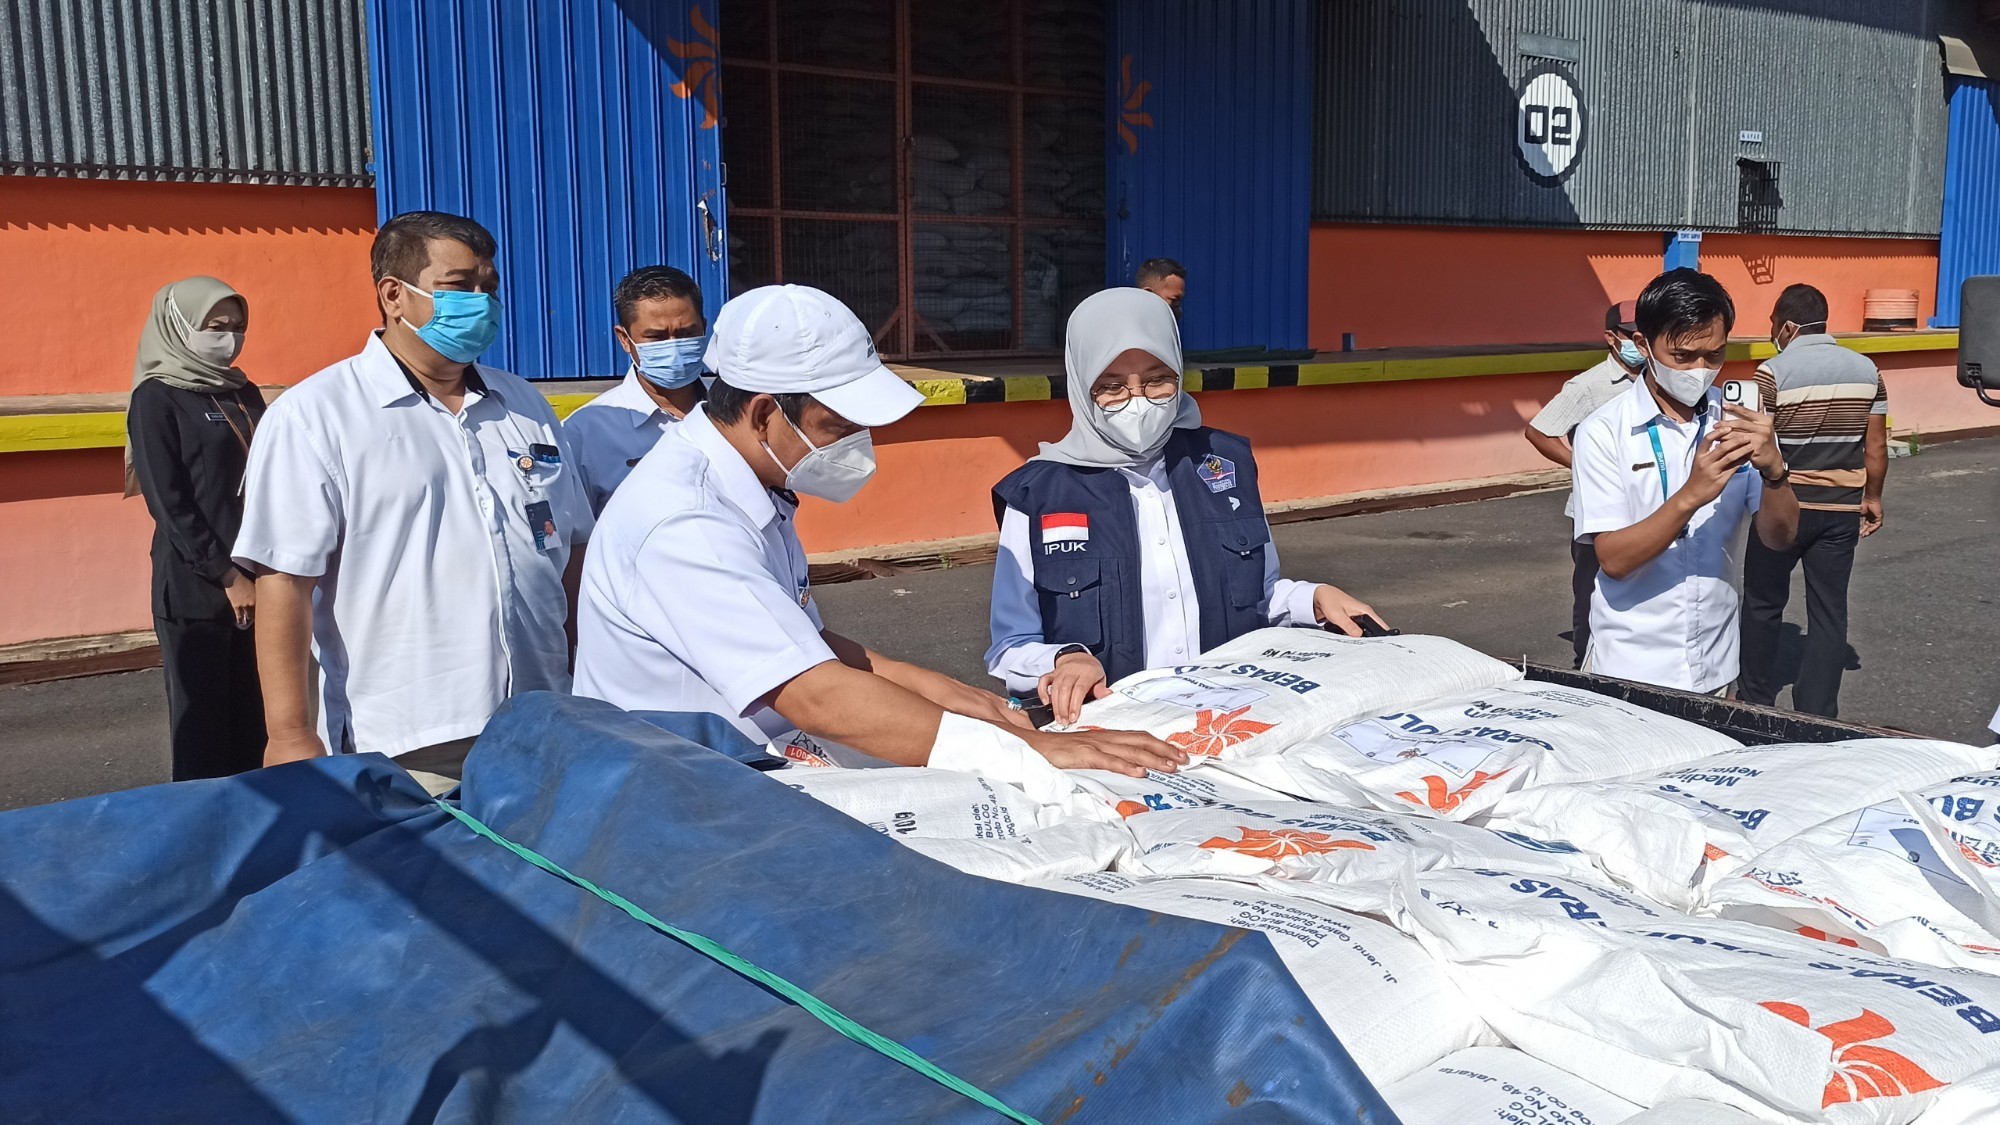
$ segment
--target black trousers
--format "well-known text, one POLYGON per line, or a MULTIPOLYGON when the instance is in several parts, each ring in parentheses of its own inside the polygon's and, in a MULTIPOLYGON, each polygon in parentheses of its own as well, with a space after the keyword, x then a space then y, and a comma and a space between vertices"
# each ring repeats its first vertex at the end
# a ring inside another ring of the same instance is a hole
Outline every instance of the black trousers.
POLYGON ((1573 565, 1572 583, 1573 601, 1573 645, 1575 657, 1573 667, 1581 669, 1590 640, 1590 616, 1592 597, 1599 566, 1594 544, 1571 540, 1571 550, 1573 565))
POLYGON ((229 619, 155 619, 168 695, 173 780, 227 776, 260 767, 266 735, 260 686, 256 668, 253 630, 238 630, 229 619))
POLYGON ((1746 550, 1741 623, 1741 699, 1754 703, 1772 705, 1779 687, 1778 650, 1780 632, 1794 568, 1803 561, 1807 607, 1807 622, 1803 661, 1793 689, 1794 709, 1831 718, 1837 716, 1839 689, 1848 654, 1848 590, 1860 524, 1859 513, 1801 509, 1797 544, 1789 551, 1772 551, 1752 531, 1746 550))

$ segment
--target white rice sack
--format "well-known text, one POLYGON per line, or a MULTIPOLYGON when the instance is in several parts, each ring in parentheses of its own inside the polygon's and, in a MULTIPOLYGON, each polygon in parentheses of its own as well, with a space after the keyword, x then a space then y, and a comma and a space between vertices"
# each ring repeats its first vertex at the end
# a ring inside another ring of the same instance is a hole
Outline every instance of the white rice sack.
POLYGON ((766 755, 783 760, 792 768, 805 769, 835 768, 840 769, 872 769, 895 768, 894 764, 832 740, 819 738, 799 730, 793 730, 787 736, 767 742, 766 755))
POLYGON ((1966 775, 1920 792, 1844 814, 1763 851, 1742 872, 1714 883, 1705 897, 1705 913, 1775 926, 1856 948, 1939 965, 1960 965, 2000 973, 2000 772, 1966 775))
POLYGON ((1293 783, 1289 790, 1307 798, 1464 820, 1490 811, 1515 790, 1652 773, 1741 746, 1734 740, 1696 725, 1603 695, 1545 683, 1504 683, 1390 711, 1303 742, 1278 758, 1293 783))
POLYGON ((1012 785, 967 773, 918 767, 875 769, 785 769, 769 776, 889 836, 966 840, 1010 839, 1067 818, 1057 815, 1045 818, 1045 809, 1012 785))
POLYGON ((1606 873, 1649 896, 1683 911, 1696 909, 1705 886, 1738 871, 1768 848, 1837 815, 1892 799, 1902 791, 1924 789, 1960 775, 1993 769, 2000 759, 1995 749, 1920 739, 1869 739, 1819 744, 1778 744, 1729 750, 1652 777, 1548 787, 1515 793, 1489 823, 1531 835, 1560 837, 1588 852, 1606 873))
POLYGON ((1762 1117, 1853 1125, 1899 1125, 1914 1120, 1946 1088, 2000 1061, 2000 977, 1865 955, 1752 924, 1675 916, 1622 891, 1586 881, 1475 869, 1425 872, 1400 921, 1440 958, 1505 1040, 1641 1106, 1682 1098, 1720 1102, 1762 1117))
POLYGON ((1939 1093, 1934 1104, 1917 1119, 1916 1125, 1991 1125, 2000 1119, 2000 1065, 1995 1065, 1973 1077, 1956 1082, 1939 1093))
POLYGON ((1476 1046, 1457 1052, 1419 1072, 1379 1090, 1403 1125, 1614 1125, 1633 1120, 1640 1107, 1520 1051, 1494 1046, 1476 1046))
POLYGON ((1358 639, 1319 630, 1272 628, 1252 632, 1215 648, 1188 665, 1144 671, 1119 680, 1108 697, 1084 705, 1079 725, 1113 729, 1144 730, 1197 755, 1228 758, 1273 754, 1362 717, 1434 697, 1520 679, 1521 672, 1443 637, 1417 636, 1358 639))
POLYGON ((1102 770, 1065 770, 1079 794, 1085 795, 1123 818, 1151 811, 1291 800, 1293 795, 1224 772, 1210 759, 1195 759, 1192 765, 1172 774, 1149 770, 1143 779, 1102 770))
POLYGON ((1193 878, 1138 880, 1107 873, 1071 877, 1045 884, 1050 888, 1164 913, 1260 931, 1267 935, 1286 967, 1366 1076, 1377 1085, 1403 1077, 1461 1047, 1495 1040, 1461 992, 1415 941, 1386 924, 1331 907, 1227 880, 1193 878))
POLYGON ((1734 1108, 1714 1102, 1676 1099, 1655 1106, 1627 1119, 1624 1125, 1759 1125, 1761 1119, 1734 1108))
POLYGON ((1151 812, 1123 821, 1137 846, 1119 861, 1120 872, 1151 876, 1203 875, 1243 879, 1265 877, 1313 885, 1296 891, 1343 908, 1388 916, 1407 875, 1443 866, 1498 865, 1579 875, 1592 873, 1588 860, 1566 844, 1505 836, 1480 827, 1336 805, 1291 801, 1151 812))
POLYGON ((905 846, 966 873, 1017 884, 1048 880, 1108 870, 1131 850, 1133 840, 1120 823, 1071 819, 1015 837, 1000 839, 947 839, 910 836, 895 837, 905 846))

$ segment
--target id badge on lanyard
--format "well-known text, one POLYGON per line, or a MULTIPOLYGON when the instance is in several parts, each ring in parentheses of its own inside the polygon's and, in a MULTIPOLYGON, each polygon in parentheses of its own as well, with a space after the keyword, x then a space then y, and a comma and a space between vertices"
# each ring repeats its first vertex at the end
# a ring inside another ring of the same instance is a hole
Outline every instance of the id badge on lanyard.
POLYGON ((526 453, 510 449, 507 454, 519 472, 527 499, 523 511, 537 550, 547 552, 558 550, 564 545, 554 518, 552 504, 533 473, 539 464, 561 465, 560 449, 556 445, 540 443, 524 443, 526 453))

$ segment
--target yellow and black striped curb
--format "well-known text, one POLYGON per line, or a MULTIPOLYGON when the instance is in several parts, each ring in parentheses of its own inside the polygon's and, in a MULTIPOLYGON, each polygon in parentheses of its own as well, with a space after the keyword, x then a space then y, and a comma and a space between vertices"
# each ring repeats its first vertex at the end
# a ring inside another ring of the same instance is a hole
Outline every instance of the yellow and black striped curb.
MULTIPOLYGON (((1580 371, 1603 359, 1603 350, 1562 348, 1540 351, 1406 358, 1322 359, 1295 364, 1239 365, 1192 369, 1184 373, 1184 388, 1197 393, 1291 387, 1333 386, 1498 375, 1580 371)), ((0 453, 120 447, 124 440, 124 413, 120 411, 84 410, 0 415, 0 453)), ((1010 376, 936 376, 911 378, 912 384, 925 395, 925 406, 977 405, 1066 399, 1065 376, 1057 374, 1010 376)), ((1956 330, 1842 338, 1843 345, 1865 354, 1956 350, 1959 341, 1956 330)), ((1739 341, 1729 346, 1729 360, 1762 360, 1777 353, 1768 341, 1739 341)), ((551 389, 548 397, 558 417, 565 417, 595 395, 551 389)))
MULTIPOLYGON (((1385 359, 1324 359, 1293 364, 1239 365, 1190 369, 1184 373, 1183 388, 1196 393, 1236 390, 1347 385, 1499 375, 1581 371, 1605 358, 1602 348, 1385 359)), ((915 377, 910 381, 924 394, 926 406, 970 405, 1066 399, 1066 377, 1060 375, 915 377)), ((1849 348, 1867 354, 1957 349, 1957 332, 1932 332, 1851 338, 1841 341, 1849 348)), ((1729 345, 1728 360, 1763 360, 1777 353, 1768 341, 1744 341, 1729 345)))

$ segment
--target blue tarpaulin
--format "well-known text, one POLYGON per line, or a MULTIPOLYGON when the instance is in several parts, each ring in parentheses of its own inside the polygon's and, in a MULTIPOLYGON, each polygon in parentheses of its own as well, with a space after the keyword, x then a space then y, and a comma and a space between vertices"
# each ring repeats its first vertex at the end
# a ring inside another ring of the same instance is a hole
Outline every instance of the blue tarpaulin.
MULTIPOLYGON (((482 837, 441 809, 385 758, 329 757, 227 779, 163 785, 0 815, 0 1120, 11 1122, 850 1122, 986 1122, 998 1115, 831 1029, 799 1007, 482 837)), ((458 806, 498 834, 785 979, 1023 1113, 1045 1122, 1394 1122, 1260 934, 961 875, 735 761, 601 703, 542 694, 519 699, 494 720, 471 754, 458 806)))

